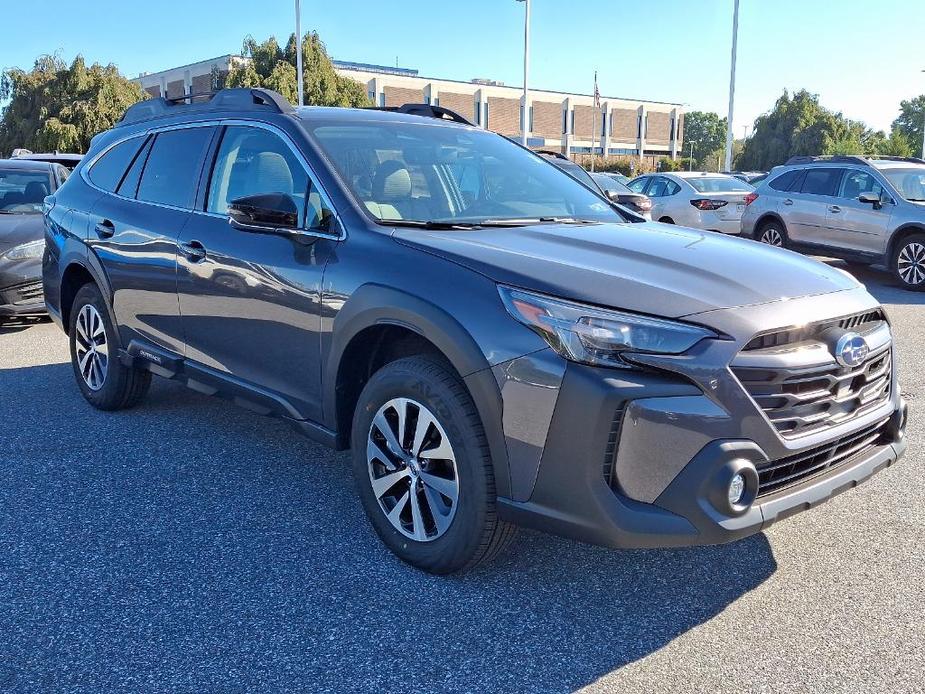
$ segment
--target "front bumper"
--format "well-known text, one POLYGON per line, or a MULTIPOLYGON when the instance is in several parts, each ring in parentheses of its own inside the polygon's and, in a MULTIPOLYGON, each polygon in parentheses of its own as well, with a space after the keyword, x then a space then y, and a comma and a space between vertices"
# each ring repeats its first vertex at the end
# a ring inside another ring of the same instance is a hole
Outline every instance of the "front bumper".
POLYGON ((46 312, 44 303, 41 270, 41 261, 33 258, 21 260, 0 262, 0 316, 15 316, 40 315, 46 312))
POLYGON ((622 374, 610 370, 567 364, 532 487, 525 500, 499 499, 501 517, 516 523, 595 544, 622 548, 667 547, 725 543, 760 531, 776 521, 816 505, 860 483, 897 460, 904 452, 905 404, 898 398, 886 404, 889 418, 876 443, 830 467, 757 500, 745 512, 733 513, 715 500, 725 496, 723 471, 744 459, 758 465, 779 456, 779 450, 769 453, 754 441, 732 436, 716 438, 715 433, 739 424, 721 412, 696 386, 657 374, 641 372, 622 374), (633 465, 622 465, 626 456, 632 457, 633 465))

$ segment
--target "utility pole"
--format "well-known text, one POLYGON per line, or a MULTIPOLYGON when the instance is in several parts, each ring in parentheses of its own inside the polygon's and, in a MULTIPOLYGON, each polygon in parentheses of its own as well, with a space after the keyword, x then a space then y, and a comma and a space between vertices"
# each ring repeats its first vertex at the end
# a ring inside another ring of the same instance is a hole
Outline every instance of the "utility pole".
POLYGON ((297 78, 298 106, 304 106, 303 60, 301 22, 300 0, 295 0, 296 22, 296 37, 297 59, 297 78))
POLYGON ((528 86, 529 68, 530 32, 530 4, 531 0, 516 0, 519 2, 524 2, 525 6, 524 41, 524 67, 523 90, 522 146, 527 146, 527 137, 529 114, 528 110, 529 106, 528 86))
POLYGON ((693 153, 694 145, 698 143, 697 141, 690 141, 690 148, 689 167, 689 171, 692 171, 693 165, 693 153))
POLYGON ((733 30, 729 95, 729 103, 727 121, 727 132, 725 158, 725 170, 732 171, 733 147, 734 140, 733 131, 735 80, 737 49, 738 18, 739 16, 739 0, 734 0, 733 30))

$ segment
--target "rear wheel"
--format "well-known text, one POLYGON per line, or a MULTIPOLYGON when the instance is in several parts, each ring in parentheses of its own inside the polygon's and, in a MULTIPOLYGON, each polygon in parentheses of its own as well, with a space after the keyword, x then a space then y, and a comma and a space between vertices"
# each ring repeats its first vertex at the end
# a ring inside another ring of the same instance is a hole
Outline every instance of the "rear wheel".
POLYGON ((925 234, 913 234, 901 240, 894 250, 891 267, 895 276, 903 288, 920 291, 925 290, 925 234))
POLYGON ((85 399, 96 408, 103 410, 115 410, 127 408, 137 404, 147 392, 151 377, 149 372, 126 367, 118 359, 118 335, 109 317, 108 309, 98 288, 93 284, 87 284, 78 291, 71 308, 69 334, 71 360, 76 382, 85 399))
POLYGON ((775 221, 770 221, 762 224, 755 235, 756 240, 769 245, 782 248, 786 247, 786 232, 781 224, 775 221))
POLYGON ((440 574, 467 569, 494 558, 513 536, 515 527, 497 518, 495 482, 486 439, 475 405, 462 382, 446 365, 427 357, 409 357, 388 364, 372 376, 360 395, 352 427, 353 471, 363 506, 376 532, 393 553, 419 569, 440 574))

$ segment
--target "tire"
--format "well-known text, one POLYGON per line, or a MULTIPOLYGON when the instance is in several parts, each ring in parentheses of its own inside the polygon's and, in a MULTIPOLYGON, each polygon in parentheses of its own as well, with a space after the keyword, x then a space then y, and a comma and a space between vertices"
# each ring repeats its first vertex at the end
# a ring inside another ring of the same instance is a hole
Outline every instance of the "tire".
POLYGON ((755 240, 775 247, 786 248, 788 244, 788 239, 786 231, 781 223, 773 220, 764 222, 758 228, 753 236, 755 240))
POLYGON ((351 434, 353 471, 359 495, 367 516, 384 544, 403 561, 432 574, 446 574, 469 569, 493 559, 513 538, 516 528, 498 518, 493 467, 485 435, 477 410, 465 386, 447 365, 430 357, 415 356, 391 362, 375 373, 364 387, 357 404, 351 434), (438 452, 442 457, 414 456, 413 452, 438 452), (400 422, 404 420, 403 435, 398 434, 400 422), (401 457, 394 453, 401 446, 401 457))
POLYGON ((97 409, 110 411, 129 408, 137 404, 147 392, 151 381, 150 372, 124 366, 116 356, 120 347, 117 333, 111 320, 108 308, 97 286, 93 284, 87 284, 80 288, 73 301, 70 314, 69 337, 71 361, 76 382, 85 399, 97 409))
POLYGON ((899 242, 893 252, 891 260, 891 269, 894 276, 902 288, 917 291, 925 291, 925 234, 918 233, 907 236, 899 242))
POLYGON ((661 223, 670 224, 675 224, 674 220, 671 218, 666 216, 662 216, 658 221, 661 223))

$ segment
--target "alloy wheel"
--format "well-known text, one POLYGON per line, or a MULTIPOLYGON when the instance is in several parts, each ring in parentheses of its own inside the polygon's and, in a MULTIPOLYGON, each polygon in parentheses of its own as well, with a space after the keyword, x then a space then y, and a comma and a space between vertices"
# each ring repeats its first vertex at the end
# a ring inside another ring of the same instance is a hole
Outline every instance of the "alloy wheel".
POLYGON ((96 308, 91 304, 86 304, 81 308, 76 321, 75 348, 78 369, 86 385, 93 391, 99 391, 103 386, 107 377, 109 356, 108 351, 109 347, 104 324, 102 318, 96 308))
POLYGON ((778 229, 774 227, 767 227, 762 233, 760 240, 761 242, 772 246, 781 247, 783 244, 783 239, 782 235, 778 229))
POLYGON ((925 281, 925 245, 918 242, 913 242, 904 246, 900 251, 897 258, 897 271, 901 278, 906 284, 913 285, 918 285, 925 281))
POLYGON ((459 483, 455 453, 444 429, 434 414, 426 407, 413 399, 395 398, 385 403, 376 413, 369 430, 367 448, 367 466, 372 489, 380 508, 393 527, 407 537, 420 542, 432 541, 442 536, 450 527, 458 505, 459 483))

